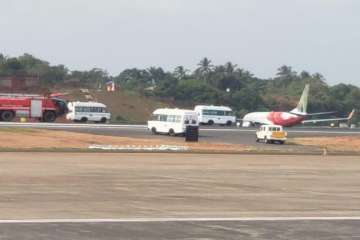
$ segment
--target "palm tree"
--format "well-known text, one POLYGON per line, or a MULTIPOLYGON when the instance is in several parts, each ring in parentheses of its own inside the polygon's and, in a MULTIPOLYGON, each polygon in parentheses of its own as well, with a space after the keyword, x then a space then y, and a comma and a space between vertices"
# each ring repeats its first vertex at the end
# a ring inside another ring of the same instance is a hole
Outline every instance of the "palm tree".
POLYGON ((196 75, 197 75, 202 79, 206 81, 208 76, 211 72, 213 68, 213 66, 211 62, 212 61, 205 57, 199 62, 198 67, 195 71, 196 75))
POLYGON ((237 69, 237 65, 235 64, 230 63, 232 62, 228 62, 224 65, 225 71, 225 73, 228 75, 232 75, 235 71, 237 69))
POLYGON ((186 75, 189 70, 185 69, 184 66, 177 66, 174 71, 173 74, 176 79, 181 80, 187 77, 186 76, 186 75))

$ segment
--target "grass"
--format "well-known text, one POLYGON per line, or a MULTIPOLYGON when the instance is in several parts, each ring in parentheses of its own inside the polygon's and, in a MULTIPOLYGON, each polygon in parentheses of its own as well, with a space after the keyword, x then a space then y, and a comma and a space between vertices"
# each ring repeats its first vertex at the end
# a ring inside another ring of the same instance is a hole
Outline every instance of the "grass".
POLYGON ((41 131, 39 129, 27 128, 8 127, 0 127, 0 132, 7 133, 33 133, 41 131))

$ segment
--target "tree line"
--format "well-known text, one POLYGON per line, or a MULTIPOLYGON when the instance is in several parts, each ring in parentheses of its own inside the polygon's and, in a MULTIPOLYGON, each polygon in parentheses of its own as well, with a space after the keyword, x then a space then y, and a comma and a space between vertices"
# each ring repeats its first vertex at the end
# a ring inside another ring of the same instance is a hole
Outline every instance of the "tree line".
POLYGON ((29 54, 25 54, 18 57, 8 57, 0 54, 0 75, 7 75, 26 74, 39 76, 43 86, 66 86, 94 88, 104 87, 106 81, 113 80, 121 89, 134 91, 147 96, 171 101, 180 106, 192 106, 196 104, 213 104, 228 105, 232 107, 239 117, 250 111, 289 110, 295 106, 306 83, 310 83, 311 87, 310 102, 308 112, 331 111, 335 110, 341 114, 346 114, 354 108, 360 109, 360 88, 356 86, 342 83, 330 86, 320 73, 310 73, 306 71, 296 72, 289 66, 279 66, 275 77, 267 79, 258 78, 248 71, 231 62, 220 65, 214 65, 210 59, 204 57, 198 64, 193 72, 180 65, 171 71, 167 71, 160 67, 150 67, 146 69, 133 68, 126 69, 116 76, 109 75, 105 70, 96 68, 86 71, 71 71, 63 65, 52 65, 29 54))

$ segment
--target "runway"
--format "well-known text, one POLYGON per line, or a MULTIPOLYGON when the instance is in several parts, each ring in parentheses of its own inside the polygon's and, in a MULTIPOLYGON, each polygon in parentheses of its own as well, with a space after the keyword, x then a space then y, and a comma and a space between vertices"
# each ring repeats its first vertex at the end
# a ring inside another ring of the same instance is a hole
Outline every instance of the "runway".
MULTIPOLYGON (((0 122, 0 127, 11 127, 32 128, 49 129, 88 133, 102 135, 118 136, 139 138, 158 139, 168 138, 168 136, 156 135, 152 135, 145 125, 94 124, 75 124, 71 123, 67 124, 53 123, 12 123, 0 122)), ((210 126, 200 126, 200 141, 215 142, 250 145, 260 145, 255 142, 255 136, 256 128, 240 128, 232 127, 210 126)), ((290 138, 294 137, 329 136, 360 136, 360 128, 355 129, 325 128, 315 128, 295 127, 286 129, 290 138)))
POLYGON ((329 240, 333 239, 339 240, 360 239, 360 220, 292 220, 256 221, 252 220, 240 221, 233 220, 225 221, 209 221, 205 220, 201 221, 155 221, 143 222, 139 221, 103 222, 75 222, 29 223, 4 223, 0 224, 0 238, 12 240, 24 239, 31 240, 62 240, 66 239, 79 240, 93 240, 97 239, 108 240, 117 240, 121 239, 134 240, 144 239, 153 240, 166 239, 170 240, 187 239, 225 239, 229 240, 248 239, 262 240, 267 239, 286 240, 290 239, 294 240, 307 239, 329 240))
POLYGON ((91 239, 263 239, 358 239, 360 235, 360 162, 357 156, 292 156, 238 155, 176 154, 54 153, 0 153, 1 184, 0 189, 0 239, 70 239, 74 240, 91 239))

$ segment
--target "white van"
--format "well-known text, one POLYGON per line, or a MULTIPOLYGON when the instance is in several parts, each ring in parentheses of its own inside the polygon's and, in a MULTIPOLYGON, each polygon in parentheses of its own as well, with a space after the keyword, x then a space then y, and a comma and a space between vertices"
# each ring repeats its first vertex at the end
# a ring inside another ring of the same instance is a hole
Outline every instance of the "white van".
POLYGON ((161 108, 163 109, 158 109, 153 112, 151 120, 148 121, 148 129, 154 134, 162 133, 171 135, 172 136, 184 134, 187 126, 198 126, 198 119, 197 114, 194 110, 177 109, 161 108))
POLYGON ((105 123, 110 120, 111 116, 111 115, 107 110, 106 105, 96 102, 80 102, 76 101, 78 102, 69 102, 68 105, 68 114, 66 115, 66 119, 77 122, 84 122, 91 121, 96 122, 105 123))
POLYGON ((212 106, 202 105, 196 105, 194 109, 198 114, 200 124, 205 124, 212 125, 214 124, 227 125, 229 126, 236 122, 236 118, 233 113, 231 108, 224 106, 216 106, 210 105, 212 106))
POLYGON ((256 132, 256 141, 258 142, 262 140, 263 141, 266 143, 272 143, 277 142, 281 144, 283 144, 287 139, 287 132, 284 131, 282 126, 278 125, 261 125, 259 129, 256 132))

